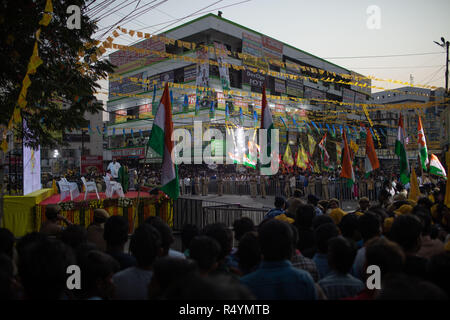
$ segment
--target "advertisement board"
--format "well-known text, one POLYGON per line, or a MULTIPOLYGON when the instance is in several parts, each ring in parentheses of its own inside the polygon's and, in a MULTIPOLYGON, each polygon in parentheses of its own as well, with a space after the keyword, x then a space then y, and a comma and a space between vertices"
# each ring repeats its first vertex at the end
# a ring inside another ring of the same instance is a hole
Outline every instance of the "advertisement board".
POLYGON ((143 159, 145 156, 145 149, 146 148, 143 147, 139 148, 129 148, 111 149, 112 159, 129 158, 136 158, 143 159))
POLYGON ((196 73, 196 86, 205 87, 209 87, 209 54, 207 50, 199 49, 196 54, 197 59, 203 60, 206 63, 198 63, 196 67, 197 72, 196 73))
POLYGON ((230 80, 228 67, 224 64, 228 63, 227 58, 226 48, 223 44, 215 42, 214 46, 216 50, 216 55, 217 61, 219 65, 219 73, 223 90, 230 90, 230 80))
POLYGON ((144 92, 146 85, 145 85, 131 81, 130 78, 142 79, 143 71, 139 73, 122 78, 124 79, 113 81, 109 81, 109 95, 110 99, 118 98, 118 96, 113 94, 114 93, 127 94, 144 92))
POLYGON ((191 65, 184 68, 184 82, 188 82, 195 81, 196 79, 196 75, 197 69, 195 64, 193 65, 191 65))
MULTIPOLYGON (((40 146, 35 149, 28 147, 25 144, 26 141, 24 139, 23 146, 23 196, 28 194, 41 189, 41 169, 40 162, 41 164, 40 151, 40 146)), ((23 130, 28 132, 28 128, 24 119, 23 124, 23 130)))
POLYGON ((139 105, 139 119, 150 118, 152 115, 152 105, 150 104, 139 105))
POLYGON ((346 88, 343 88, 343 100, 341 100, 345 103, 354 103, 355 97, 355 92, 346 88))
POLYGON ((122 123, 127 121, 127 111, 126 109, 123 109, 115 111, 115 123, 122 123))
POLYGON ((81 156, 81 175, 94 174, 103 174, 103 156, 81 156))
MULTIPOLYGON (((295 80, 288 77, 287 76, 286 83, 286 93, 293 96, 298 97, 303 97, 303 79, 300 78, 295 80)), ((301 75, 300 69, 301 70, 299 65, 291 62, 286 61, 286 73, 289 74, 299 76, 301 75)))
MULTIPOLYGON (((118 51, 111 53, 109 57, 111 63, 116 66, 115 73, 124 73, 134 69, 148 65, 152 63, 164 60, 165 58, 159 56, 153 53, 147 52, 139 52, 128 50, 118 50, 118 51)), ((165 52, 165 44, 161 41, 150 38, 142 41, 132 46, 133 48, 142 49, 161 52, 165 52)))

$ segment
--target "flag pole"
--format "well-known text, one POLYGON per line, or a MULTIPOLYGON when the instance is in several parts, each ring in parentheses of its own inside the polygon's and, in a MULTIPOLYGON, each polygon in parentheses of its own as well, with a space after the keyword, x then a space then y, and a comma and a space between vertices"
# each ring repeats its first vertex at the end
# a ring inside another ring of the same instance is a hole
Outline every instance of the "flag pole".
MULTIPOLYGON (((138 212, 139 211, 140 199, 141 186, 142 180, 141 182, 142 176, 138 176, 138 193, 136 207, 133 218, 132 232, 134 235, 135 227, 135 223, 138 212)), ((148 147, 146 144, 144 147, 144 169, 145 167, 146 161, 147 159, 148 147)))

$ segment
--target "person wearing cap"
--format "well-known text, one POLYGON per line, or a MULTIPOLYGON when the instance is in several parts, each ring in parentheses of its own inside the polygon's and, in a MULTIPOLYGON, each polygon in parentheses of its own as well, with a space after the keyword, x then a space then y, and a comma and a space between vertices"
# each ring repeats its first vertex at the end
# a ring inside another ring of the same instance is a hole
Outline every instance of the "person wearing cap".
POLYGON ((276 196, 275 199, 275 203, 274 201, 275 208, 272 209, 268 211, 269 212, 265 215, 264 220, 267 219, 274 218, 279 215, 284 214, 285 214, 286 202, 286 201, 284 197, 276 196))
POLYGON ((354 213, 359 215, 364 214, 368 210, 370 206, 370 202, 369 198, 365 197, 361 197, 359 201, 359 206, 354 212, 354 213))
POLYGON ((332 218, 336 225, 340 225, 339 224, 343 216, 345 216, 347 213, 340 208, 335 208, 330 210, 329 216, 332 218))
POLYGON ((87 240, 92 243, 96 245, 99 250, 104 251, 106 250, 106 242, 103 237, 104 231, 104 223, 108 220, 109 216, 108 212, 104 209, 99 208, 94 210, 93 222, 92 222, 87 229, 87 240))
POLYGON ((67 225, 73 225, 68 219, 61 215, 61 207, 58 205, 48 205, 45 211, 46 221, 41 225, 40 232, 50 236, 55 236, 60 234, 65 228, 58 222, 62 221, 67 225))

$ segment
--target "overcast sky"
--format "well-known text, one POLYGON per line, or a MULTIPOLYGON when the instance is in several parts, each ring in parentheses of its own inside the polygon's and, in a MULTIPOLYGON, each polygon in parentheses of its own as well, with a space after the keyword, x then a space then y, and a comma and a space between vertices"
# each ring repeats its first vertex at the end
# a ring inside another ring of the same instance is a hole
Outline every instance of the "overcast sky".
MULTIPOLYGON (((225 18, 289 44, 341 66, 363 74, 409 82, 412 73, 415 84, 424 84, 444 87, 445 61, 445 50, 432 42, 439 41, 442 36, 450 41, 450 0, 329 0, 313 1, 291 0, 252 0, 230 7, 221 9, 225 18), (373 5, 380 9, 380 29, 368 29, 367 20, 376 16, 367 13, 368 7, 373 5), (361 58, 338 59, 330 57, 351 57, 414 54, 419 53, 438 53, 434 54, 395 57, 361 58)), ((163 23, 187 16, 209 5, 219 2, 203 11, 214 9, 213 13, 217 13, 216 9, 246 0, 181 0, 169 0, 131 22, 121 26, 131 29, 139 29, 143 31, 152 32, 167 30, 200 16, 198 15, 179 21, 175 24, 163 23)), ((100 21, 100 28, 116 22, 135 8, 136 2, 100 21)), ((399 87, 386 82, 374 82, 375 85, 387 88, 399 87)), ((132 37, 122 37, 123 43, 132 43, 132 37)), ((151 0, 142 0, 138 6, 151 2, 151 0)), ((116 1, 114 6, 123 1, 116 1)))

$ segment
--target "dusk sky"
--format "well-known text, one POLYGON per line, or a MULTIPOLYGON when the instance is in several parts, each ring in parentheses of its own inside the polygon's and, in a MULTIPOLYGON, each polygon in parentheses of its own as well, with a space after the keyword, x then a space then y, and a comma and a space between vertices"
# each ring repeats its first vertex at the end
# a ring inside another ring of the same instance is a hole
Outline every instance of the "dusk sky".
MULTIPOLYGON (((445 59, 445 50, 432 41, 439 41, 442 36, 450 41, 450 0, 390 0, 324 0, 320 1, 266 0, 226 0, 218 1, 204 0, 182 1, 169 0, 133 21, 120 25, 127 28, 159 33, 198 17, 203 14, 191 15, 197 11, 204 14, 211 12, 217 15, 218 7, 223 13, 223 17, 252 29, 260 32, 341 66, 363 74, 409 82, 412 73, 415 85, 423 84, 444 87, 445 59), (378 6, 380 14, 380 29, 368 29, 367 22, 372 16, 366 12, 369 6, 378 6), (365 56, 406 55, 404 54, 424 54, 417 55, 386 57, 354 58, 365 56), (336 57, 354 57, 342 59, 336 57), (213 5, 203 10, 207 5, 213 5), (237 5, 221 8, 238 3, 237 5)), ((134 3, 99 21, 102 28, 118 21, 136 7, 134 3)), ((138 39, 127 36, 120 36, 121 43, 130 44, 138 39)), ((386 82, 375 82, 374 85, 389 88, 399 87, 386 82)), ((140 6, 151 1, 142 1, 140 6)))

